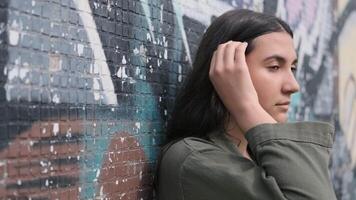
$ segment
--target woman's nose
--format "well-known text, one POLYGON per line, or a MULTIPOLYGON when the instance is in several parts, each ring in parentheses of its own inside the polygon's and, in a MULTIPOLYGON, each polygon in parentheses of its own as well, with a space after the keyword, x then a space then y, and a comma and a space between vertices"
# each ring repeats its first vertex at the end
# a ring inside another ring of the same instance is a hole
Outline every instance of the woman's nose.
POLYGON ((286 77, 282 87, 282 92, 285 93, 291 94, 299 91, 300 89, 300 87, 293 73, 288 73, 288 75, 286 77))

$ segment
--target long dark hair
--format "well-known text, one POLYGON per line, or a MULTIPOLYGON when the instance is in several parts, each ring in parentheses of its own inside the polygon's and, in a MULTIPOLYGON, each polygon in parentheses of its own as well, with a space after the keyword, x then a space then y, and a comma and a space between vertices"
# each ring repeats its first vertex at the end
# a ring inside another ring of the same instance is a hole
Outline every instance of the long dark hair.
POLYGON ((219 128, 223 128, 225 120, 229 117, 229 113, 223 104, 213 87, 208 76, 211 59, 214 51, 217 49, 218 45, 230 41, 244 41, 249 43, 246 53, 247 55, 254 48, 253 39, 262 35, 273 32, 286 32, 293 38, 292 31, 288 24, 282 20, 274 16, 243 9, 235 9, 227 12, 214 20, 203 36, 195 57, 193 68, 188 75, 176 99, 174 107, 168 125, 167 132, 168 142, 176 139, 190 136, 203 137, 210 132, 219 128))

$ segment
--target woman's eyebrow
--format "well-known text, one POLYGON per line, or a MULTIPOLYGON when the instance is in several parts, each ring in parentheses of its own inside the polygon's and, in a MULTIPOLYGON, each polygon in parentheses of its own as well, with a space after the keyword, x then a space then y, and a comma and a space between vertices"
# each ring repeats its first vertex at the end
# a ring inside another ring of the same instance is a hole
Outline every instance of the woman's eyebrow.
MULTIPOLYGON (((273 59, 277 60, 279 62, 283 62, 284 64, 287 60, 283 57, 279 55, 272 55, 267 57, 262 61, 265 61, 273 59)), ((299 62, 298 61, 297 58, 293 60, 292 64, 295 65, 299 62)))

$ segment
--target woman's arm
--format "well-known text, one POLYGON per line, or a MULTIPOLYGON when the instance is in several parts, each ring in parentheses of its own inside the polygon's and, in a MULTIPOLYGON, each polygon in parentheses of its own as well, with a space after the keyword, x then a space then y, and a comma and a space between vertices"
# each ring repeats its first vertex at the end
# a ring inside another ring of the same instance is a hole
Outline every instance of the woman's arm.
MULTIPOLYGON (((192 140, 186 140, 185 145, 179 145, 180 151, 185 148, 191 149, 183 152, 190 152, 177 166, 176 172, 179 179, 179 187, 175 188, 171 188, 170 198, 163 198, 161 199, 210 200, 222 199, 227 200, 295 200, 336 200, 328 172, 329 153, 332 145, 332 138, 333 128, 329 125, 324 123, 306 122, 301 123, 263 124, 255 127, 249 130, 246 136, 250 144, 252 154, 257 163, 251 161, 242 157, 235 152, 223 150, 203 143, 192 140), (175 191, 181 191, 182 196, 175 196, 175 191)), ((177 154, 174 150, 165 155, 165 159, 176 159, 177 154)))

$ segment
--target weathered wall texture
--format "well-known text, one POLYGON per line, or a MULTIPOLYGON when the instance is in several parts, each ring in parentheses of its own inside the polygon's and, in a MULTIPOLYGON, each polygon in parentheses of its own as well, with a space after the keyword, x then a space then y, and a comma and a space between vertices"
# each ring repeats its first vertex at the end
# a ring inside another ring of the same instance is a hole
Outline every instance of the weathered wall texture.
POLYGON ((246 8, 275 14, 289 22, 295 31, 295 41, 299 58, 297 77, 302 87, 301 92, 293 96, 293 108, 290 113, 290 120, 320 120, 333 122, 336 128, 336 138, 331 165, 332 177, 339 200, 356 200, 356 59, 354 55, 356 43, 356 0, 162 0, 0 0, 0 198, 16 199, 152 199, 151 186, 155 162, 160 146, 164 140, 164 128, 177 90, 190 68, 200 37, 213 18, 226 11, 235 8, 246 8))

